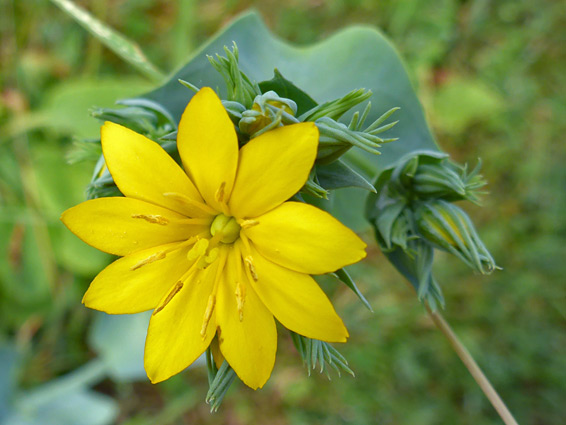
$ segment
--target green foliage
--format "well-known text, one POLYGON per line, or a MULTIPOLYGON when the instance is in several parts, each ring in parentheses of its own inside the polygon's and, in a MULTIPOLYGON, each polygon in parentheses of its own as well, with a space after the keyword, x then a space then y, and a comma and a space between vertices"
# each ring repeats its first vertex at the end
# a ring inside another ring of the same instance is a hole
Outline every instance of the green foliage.
POLYGON ((163 76, 161 72, 146 58, 138 46, 97 19, 85 10, 77 6, 69 0, 53 0, 51 1, 72 17, 84 28, 123 59, 138 69, 149 77, 159 81, 163 76))

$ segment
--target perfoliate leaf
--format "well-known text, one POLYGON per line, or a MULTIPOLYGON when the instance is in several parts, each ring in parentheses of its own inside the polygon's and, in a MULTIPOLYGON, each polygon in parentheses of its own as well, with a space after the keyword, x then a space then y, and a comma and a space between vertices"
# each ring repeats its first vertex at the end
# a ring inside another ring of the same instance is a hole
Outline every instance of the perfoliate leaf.
MULTIPOLYGON (((372 106, 366 118, 366 122, 372 123, 396 106, 401 108, 394 115, 399 122, 394 128, 392 136, 400 138, 397 142, 384 145, 379 156, 353 148, 343 158, 348 165, 371 181, 384 169, 405 154, 418 149, 438 150, 425 120, 423 112, 400 58, 394 47, 379 31, 366 27, 350 27, 305 50, 281 41, 270 33, 257 13, 248 13, 241 16, 200 49, 190 61, 163 86, 138 98, 152 101, 160 105, 178 121, 193 93, 188 90, 179 90, 179 78, 199 86, 220 87, 220 97, 226 99, 227 92, 222 76, 213 69, 206 57, 224 53, 224 47, 236 42, 239 48, 238 57, 239 67, 252 81, 263 82, 272 79, 274 67, 295 86, 308 91, 308 97, 322 103, 341 98, 352 91, 362 88, 373 93, 371 98, 372 106)), ((355 188, 336 192, 336 205, 348 204, 348 211, 330 210, 340 219, 355 230, 366 230, 368 226, 361 216, 366 194, 355 188)), ((344 114, 344 122, 349 122, 354 111, 344 114)), ((364 110, 362 102, 359 107, 364 110)))
POLYGON ((295 101, 297 105, 297 115, 301 115, 307 111, 315 107, 317 104, 309 95, 290 81, 284 78, 277 68, 274 71, 274 76, 271 80, 260 82, 259 86, 262 92, 265 93, 271 90, 276 92, 279 96, 291 99, 295 101))
POLYGON ((351 187, 358 187, 375 193, 375 187, 361 175, 341 160, 337 160, 329 164, 317 165, 316 168, 316 172, 320 185, 324 188, 330 190, 351 187))

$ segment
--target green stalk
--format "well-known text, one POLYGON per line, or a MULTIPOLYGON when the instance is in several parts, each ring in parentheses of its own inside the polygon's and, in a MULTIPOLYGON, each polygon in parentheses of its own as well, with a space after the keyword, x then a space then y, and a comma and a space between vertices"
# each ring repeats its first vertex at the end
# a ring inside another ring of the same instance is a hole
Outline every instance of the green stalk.
POLYGON ((487 398, 490 402, 506 425, 519 425, 501 398, 485 375, 477 364, 474 359, 444 318, 438 311, 433 311, 429 306, 425 304, 427 310, 435 325, 443 334, 447 338, 454 350, 470 373, 487 398))
POLYGON ((96 18, 86 10, 78 6, 70 0, 50 0, 70 16, 92 35, 124 60, 136 68, 142 73, 148 77, 156 81, 162 81, 164 76, 160 70, 148 60, 138 45, 131 41, 96 18))

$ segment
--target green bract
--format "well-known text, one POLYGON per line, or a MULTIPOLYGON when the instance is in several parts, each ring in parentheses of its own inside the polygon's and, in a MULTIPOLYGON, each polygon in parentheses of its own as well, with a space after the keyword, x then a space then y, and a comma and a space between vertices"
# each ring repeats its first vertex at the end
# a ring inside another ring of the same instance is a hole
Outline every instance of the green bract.
POLYGON ((389 259, 397 268, 415 287, 421 300, 426 299, 433 307, 438 301, 442 306, 444 301, 439 287, 432 274, 434 248, 446 251, 458 257, 473 269, 483 274, 491 273, 497 267, 493 259, 479 237, 470 219, 464 211, 450 202, 464 200, 477 201, 485 182, 479 172, 480 164, 470 173, 463 167, 451 162, 446 154, 429 151, 419 151, 407 155, 390 168, 381 173, 375 184, 376 192, 369 195, 366 207, 366 216, 373 226, 376 238, 381 248, 389 259))

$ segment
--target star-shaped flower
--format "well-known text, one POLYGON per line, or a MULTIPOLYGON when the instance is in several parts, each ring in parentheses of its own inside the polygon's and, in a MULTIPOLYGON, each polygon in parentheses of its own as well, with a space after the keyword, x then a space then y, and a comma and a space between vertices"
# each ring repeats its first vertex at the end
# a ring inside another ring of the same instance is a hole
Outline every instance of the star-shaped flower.
POLYGON ((122 126, 108 122, 101 128, 101 142, 107 166, 124 197, 101 198, 87 201, 64 212, 61 219, 69 229, 87 243, 103 251, 123 257, 108 266, 92 282, 82 301, 87 307, 113 314, 126 314, 152 310, 145 350, 145 367, 151 382, 160 382, 183 370, 200 356, 217 336, 220 351, 242 381, 252 388, 262 387, 271 374, 275 359, 277 336, 274 316, 285 327, 304 336, 330 342, 345 342, 349 334, 324 293, 310 275, 331 272, 365 257, 365 245, 354 233, 328 214, 308 204, 287 201, 303 186, 315 161, 318 143, 318 130, 313 123, 295 124, 264 133, 239 149, 235 128, 217 95, 209 88, 203 88, 190 100, 179 125, 177 142, 184 170, 156 143, 122 126))

